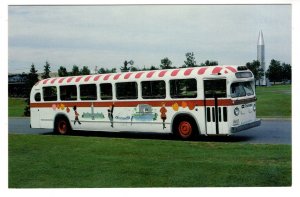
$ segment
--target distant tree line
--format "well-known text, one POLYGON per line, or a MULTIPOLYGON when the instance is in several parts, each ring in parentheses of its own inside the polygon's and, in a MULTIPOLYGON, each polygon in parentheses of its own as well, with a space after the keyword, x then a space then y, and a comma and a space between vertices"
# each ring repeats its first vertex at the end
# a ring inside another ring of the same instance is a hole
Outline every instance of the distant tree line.
POLYGON ((256 82, 258 79, 258 81, 265 75, 269 80, 269 81, 274 83, 279 82, 287 83, 285 82, 291 83, 292 77, 291 69, 291 65, 289 64, 284 63, 280 63, 280 61, 273 59, 270 62, 268 70, 267 70, 265 74, 263 70, 264 69, 260 68, 260 62, 256 60, 254 60, 251 62, 247 62, 246 65, 252 72, 254 74, 256 82))

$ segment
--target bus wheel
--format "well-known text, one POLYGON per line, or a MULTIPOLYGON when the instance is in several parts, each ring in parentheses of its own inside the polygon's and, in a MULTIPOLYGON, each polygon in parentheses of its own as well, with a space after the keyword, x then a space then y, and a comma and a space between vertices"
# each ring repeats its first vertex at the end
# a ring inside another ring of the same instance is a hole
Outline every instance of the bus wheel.
POLYGON ((177 132, 176 133, 179 138, 184 139, 192 139, 196 134, 196 127, 193 121, 188 119, 181 119, 183 120, 179 120, 175 128, 177 132))
POLYGON ((68 132, 69 134, 70 128, 69 124, 66 118, 58 118, 55 123, 55 131, 54 129, 55 133, 57 133, 63 135, 67 134, 68 132))

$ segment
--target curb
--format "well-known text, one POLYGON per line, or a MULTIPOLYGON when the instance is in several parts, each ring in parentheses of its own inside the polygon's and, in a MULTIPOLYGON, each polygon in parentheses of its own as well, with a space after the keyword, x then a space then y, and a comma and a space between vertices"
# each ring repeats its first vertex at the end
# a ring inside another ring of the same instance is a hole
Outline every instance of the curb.
POLYGON ((292 119, 293 118, 285 117, 256 117, 263 120, 282 120, 291 121, 292 119))

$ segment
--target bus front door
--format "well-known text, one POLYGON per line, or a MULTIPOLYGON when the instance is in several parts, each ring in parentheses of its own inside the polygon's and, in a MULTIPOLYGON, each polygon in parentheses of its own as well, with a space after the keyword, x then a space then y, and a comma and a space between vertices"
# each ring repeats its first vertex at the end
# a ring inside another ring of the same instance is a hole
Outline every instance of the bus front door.
POLYGON ((219 134, 220 129, 219 128, 219 121, 218 116, 219 118, 218 102, 218 98, 216 97, 212 99, 205 99, 205 112, 206 122, 205 120, 206 126, 206 134, 219 134))
POLYGON ((219 106, 219 102, 220 98, 222 98, 226 97, 226 79, 214 79, 212 80, 204 80, 204 106, 205 125, 206 133, 207 135, 212 134, 222 134, 224 131, 224 117, 223 108, 219 106))

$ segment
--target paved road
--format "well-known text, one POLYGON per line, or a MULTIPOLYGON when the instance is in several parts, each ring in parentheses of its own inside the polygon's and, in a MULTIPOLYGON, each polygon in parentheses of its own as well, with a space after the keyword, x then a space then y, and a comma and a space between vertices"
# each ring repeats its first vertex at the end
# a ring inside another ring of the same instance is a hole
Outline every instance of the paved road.
MULTIPOLYGON (((202 136, 197 140, 202 141, 215 141, 232 142, 255 143, 280 144, 291 144, 291 120, 263 120, 261 126, 237 133, 233 135, 228 137, 221 136, 209 137, 202 136)), ((9 118, 9 123, 8 127, 9 129, 9 133, 26 134, 51 134, 53 130, 47 129, 31 129, 29 126, 29 118, 9 118)), ((86 131, 84 132, 78 132, 72 135, 88 136, 111 137, 141 138, 152 139, 174 139, 168 135, 155 134, 127 133, 116 133, 96 132, 86 131)))

